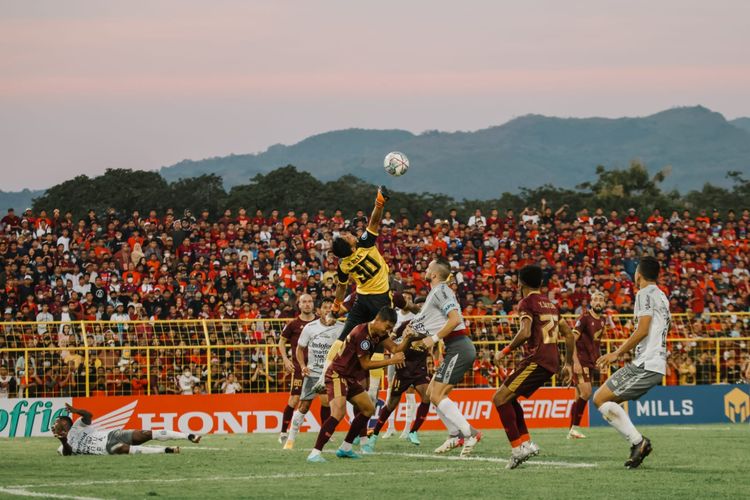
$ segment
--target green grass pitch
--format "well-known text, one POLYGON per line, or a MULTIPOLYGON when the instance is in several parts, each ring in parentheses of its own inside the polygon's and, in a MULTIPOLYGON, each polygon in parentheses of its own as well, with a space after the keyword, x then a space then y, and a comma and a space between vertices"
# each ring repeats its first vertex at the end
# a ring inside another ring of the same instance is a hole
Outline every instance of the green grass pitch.
POLYGON ((101 498, 312 498, 328 499, 339 498, 578 498, 740 498, 750 493, 748 466, 750 455, 750 425, 678 426, 644 427, 642 431, 653 440, 654 451, 639 470, 625 470, 623 464, 628 454, 628 444, 611 428, 586 429, 588 440, 567 441, 564 430, 535 430, 531 435, 542 448, 541 455, 513 472, 503 469, 510 451, 502 431, 487 431, 472 460, 458 460, 458 449, 448 456, 436 457, 431 451, 443 441, 443 432, 421 432, 422 445, 417 447, 395 437, 378 441, 377 454, 358 460, 338 460, 332 453, 344 436, 340 431, 325 453, 327 464, 309 464, 304 462, 315 435, 301 434, 294 451, 282 451, 275 435, 208 435, 199 446, 184 442, 166 443, 182 445, 182 455, 90 456, 59 457, 55 439, 43 438, 0 440, 0 497, 101 498))

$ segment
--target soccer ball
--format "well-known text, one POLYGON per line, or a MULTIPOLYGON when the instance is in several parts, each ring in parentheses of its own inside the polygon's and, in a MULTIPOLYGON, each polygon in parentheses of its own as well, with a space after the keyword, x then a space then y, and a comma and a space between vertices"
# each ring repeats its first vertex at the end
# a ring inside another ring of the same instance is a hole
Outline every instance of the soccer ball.
POLYGON ((405 174, 409 167, 409 161, 405 154, 398 152, 389 152, 384 159, 384 169, 389 175, 398 176, 405 174))

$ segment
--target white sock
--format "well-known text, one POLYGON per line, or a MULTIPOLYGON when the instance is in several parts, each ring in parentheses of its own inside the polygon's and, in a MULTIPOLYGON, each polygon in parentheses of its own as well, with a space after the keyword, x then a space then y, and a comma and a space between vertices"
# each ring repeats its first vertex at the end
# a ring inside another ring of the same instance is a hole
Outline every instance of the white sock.
POLYGON ((373 404, 376 404, 378 399, 378 395, 380 384, 380 378, 370 377, 370 384, 368 390, 368 394, 373 404))
POLYGON ((345 441, 341 444, 340 448, 341 450, 346 451, 351 451, 352 449, 352 443, 350 443, 345 441))
POLYGON ((438 406, 446 418, 451 421, 463 436, 467 438, 472 436, 472 434, 470 425, 460 411, 457 405, 446 396, 443 400, 441 400, 438 406))
POLYGON ((627 413, 619 404, 609 401, 602 404, 599 409, 603 416, 625 439, 629 441, 631 445, 636 445, 642 441, 642 436, 637 430, 630 419, 627 413))
POLYGON ((291 424, 288 435, 288 440, 294 441, 298 432, 300 427, 304 421, 305 417, 305 413, 300 412, 299 410, 295 410, 291 422, 291 424))
POLYGON ((406 419, 404 428, 403 433, 408 433, 411 427, 413 421, 415 417, 416 409, 416 399, 415 394, 411 393, 406 393, 406 419))
POLYGON ((449 433, 450 436, 459 436, 459 430, 451 420, 447 418, 441 410, 437 407, 435 407, 437 415, 444 424, 449 433))
MULTIPOLYGON (((398 409, 398 404, 392 413, 389 416, 387 421, 389 433, 395 431, 395 421, 396 413, 398 409)), ((390 401, 391 393, 391 386, 389 385, 386 396, 386 402, 390 401)))
POLYGON ((368 436, 365 436, 360 438, 360 446, 364 446, 368 443, 369 439, 368 436))
POLYGON ((308 458, 317 456, 321 454, 321 451, 314 448, 313 448, 308 456, 308 458))
POLYGON ((162 441, 166 440, 183 439, 188 439, 188 434, 183 433, 175 431, 167 430, 153 430, 152 435, 153 439, 162 441))
POLYGON ((129 454, 162 454, 166 453, 166 447, 147 447, 143 446, 131 445, 129 448, 129 454))

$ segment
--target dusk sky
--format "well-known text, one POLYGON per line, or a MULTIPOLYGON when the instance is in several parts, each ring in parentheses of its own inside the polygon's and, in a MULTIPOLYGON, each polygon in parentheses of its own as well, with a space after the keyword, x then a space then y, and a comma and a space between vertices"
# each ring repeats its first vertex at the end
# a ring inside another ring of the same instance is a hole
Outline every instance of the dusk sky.
POLYGON ((113 2, 72 0, 0 0, 0 155, 3 191, 47 187, 82 173, 95 176, 109 167, 154 169, 183 160, 262 151, 274 143, 290 144, 316 133, 350 127, 406 129, 417 133, 427 130, 473 130, 501 124, 514 117, 530 113, 564 116, 642 116, 675 106, 702 104, 731 118, 750 115, 750 3, 746 1, 506 1, 304 1, 154 0, 113 2))

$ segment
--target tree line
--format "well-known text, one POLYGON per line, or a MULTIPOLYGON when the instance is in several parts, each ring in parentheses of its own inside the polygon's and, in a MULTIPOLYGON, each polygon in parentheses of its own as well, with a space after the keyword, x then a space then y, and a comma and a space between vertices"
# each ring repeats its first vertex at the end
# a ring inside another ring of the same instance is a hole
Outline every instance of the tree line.
MULTIPOLYGON (((215 219, 226 209, 246 208, 252 215, 258 208, 266 213, 271 210, 307 212, 311 215, 324 208, 329 215, 338 208, 348 217, 360 209, 369 210, 375 186, 349 174, 333 181, 323 182, 289 164, 265 174, 257 174, 246 184, 234 186, 227 191, 220 176, 209 174, 168 182, 156 172, 125 169, 108 169, 104 174, 94 177, 82 175, 49 188, 42 196, 34 199, 33 207, 36 212, 56 208, 73 213, 74 217, 81 218, 91 209, 101 213, 112 207, 119 213, 154 210, 161 214, 168 208, 173 208, 179 216, 185 209, 196 213, 207 208, 215 219)), ((658 208, 664 213, 674 210, 697 209, 742 210, 750 206, 750 181, 739 172, 727 172, 732 187, 722 187, 707 183, 701 189, 682 194, 675 190, 666 191, 660 186, 669 173, 666 169, 652 176, 643 164, 633 161, 628 168, 610 170, 600 165, 596 170, 596 178, 572 188, 562 188, 547 184, 533 188, 523 188, 517 193, 503 193, 499 198, 487 200, 457 200, 445 194, 394 192, 388 207, 394 215, 403 214, 412 218, 420 217, 430 209, 435 217, 445 217, 454 207, 460 216, 467 217, 479 208, 486 214, 491 209, 520 211, 527 207, 540 207, 543 198, 554 210, 566 204, 574 213, 584 208, 624 211, 631 207, 643 214, 658 208)))

